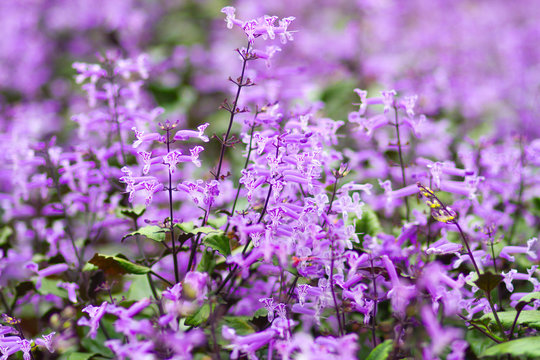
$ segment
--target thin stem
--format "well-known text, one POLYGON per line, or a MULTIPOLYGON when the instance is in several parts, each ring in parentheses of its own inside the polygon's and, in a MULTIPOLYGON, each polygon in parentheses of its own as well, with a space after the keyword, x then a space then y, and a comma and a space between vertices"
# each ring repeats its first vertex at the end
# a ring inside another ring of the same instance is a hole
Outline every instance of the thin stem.
MULTIPOLYGON (((333 299, 337 318, 341 337, 344 335, 344 331, 343 326, 341 321, 341 317, 334 288, 333 274, 334 272, 334 241, 332 238, 331 249, 331 253, 330 276, 330 286, 331 292, 333 299)), ((335 180, 332 193, 331 198, 328 209, 326 213, 328 215, 330 214, 335 197, 337 192, 337 187, 339 179, 342 175, 339 170, 335 174, 335 180)), ((326 219, 323 224, 323 228, 326 224, 326 219)))
MULTIPOLYGON (((172 251, 174 267, 174 271, 175 279, 176 283, 179 283, 180 279, 179 278, 179 273, 177 256, 175 240, 174 231, 173 203, 172 194, 172 177, 171 170, 169 167, 168 176, 168 189, 169 201, 170 223, 170 229, 172 245, 172 251)), ((166 129, 166 137, 167 153, 170 153, 170 129, 168 126, 166 129)))
POLYGON ((508 340, 508 336, 506 334, 498 316, 496 309, 491 298, 490 292, 484 291, 486 297, 488 301, 492 311, 497 324, 503 337, 508 340))
POLYGON ((531 300, 522 306, 517 306, 517 311, 516 316, 514 320, 511 328, 510 333, 508 337, 508 340, 512 340, 513 334, 519 317, 521 312, 522 312, 525 307, 525 306, 534 301, 535 300, 531 300))
MULTIPOLYGON (((215 293, 219 293, 224 287, 227 283, 234 275, 238 269, 239 266, 236 263, 234 267, 227 276, 222 282, 218 288, 215 293)), ((265 204, 262 211, 257 223, 261 222, 266 212, 267 207, 268 205, 272 190, 273 185, 270 185, 265 202, 265 204)), ((246 252, 250 243, 251 243, 251 237, 246 243, 246 244, 243 249, 242 254, 244 256, 246 252)))
POLYGON ((173 284, 169 281, 153 271, 151 271, 148 273, 158 278, 170 286, 174 286, 174 284, 173 284))
POLYGON ((123 165, 127 165, 126 155, 124 149, 124 144, 122 139, 121 128, 118 116, 118 111, 117 109, 119 100, 118 93, 116 86, 115 78, 113 72, 112 64, 110 64, 110 73, 111 71, 110 80, 112 85, 113 97, 113 119, 116 124, 117 134, 120 144, 120 148, 122 156, 123 161, 123 165))
POLYGON ((75 242, 75 238, 72 231, 72 225, 70 217, 67 214, 66 207, 63 201, 58 174, 53 164, 47 151, 45 151, 45 160, 55 187, 57 194, 58 199, 60 204, 62 208, 63 217, 66 219, 67 225, 65 228, 65 232, 67 233, 70 240, 76 257, 78 262, 78 267, 79 271, 76 276, 79 276, 80 271, 83 267, 81 254, 75 242))
POLYGON ((251 44, 252 43, 248 42, 246 53, 243 57, 243 61, 241 74, 239 80, 236 84, 237 84, 237 90, 235 98, 230 114, 229 122, 227 131, 223 140, 220 152, 220 156, 219 161, 218 168, 215 175, 215 180, 219 180, 225 152, 227 146, 227 142, 230 134, 240 95, 241 90, 244 85, 243 84, 246 67, 249 57, 249 52, 251 44))
POLYGON ((455 224, 461 236, 467 250, 468 254, 478 276, 482 275, 477 264, 474 258, 473 254, 471 250, 468 242, 464 233, 462 229, 457 221, 454 221, 453 224, 455 224))
POLYGON ((332 297, 333 297, 334 305, 336 312, 337 319, 340 332, 340 336, 344 336, 344 331, 343 326, 341 320, 339 308, 334 288, 333 274, 334 270, 334 255, 333 240, 332 243, 331 255, 330 276, 330 286, 332 297))
MULTIPOLYGON (((479 278, 481 274, 468 243, 466 237, 457 221, 452 222, 457 226, 464 243, 466 247, 470 258, 479 278)), ((495 319, 503 336, 507 338, 499 318, 495 307, 492 300, 489 292, 484 290, 484 293, 489 303, 495 319)))
POLYGON ((520 135, 519 139, 520 151, 521 151, 520 160, 520 169, 519 173, 520 179, 517 208, 513 215, 513 219, 511 228, 509 233, 508 238, 509 245, 512 245, 514 236, 515 235, 516 225, 520 217, 522 209, 522 201, 524 189, 523 169, 524 161, 524 153, 522 141, 522 137, 520 135))
POLYGON ((291 285, 289 290, 287 293, 286 305, 287 304, 288 304, 290 300, 291 299, 298 280, 299 279, 299 275, 295 275, 295 277, 292 284, 291 285))
POLYGON ((376 277, 374 271, 374 266, 372 257, 370 255, 371 270, 374 292, 374 305, 372 317, 372 340, 374 349, 377 346, 376 329, 377 324, 376 323, 377 310, 378 300, 376 277))
POLYGON ((500 341, 475 324, 470 322, 466 317, 460 314, 458 314, 459 317, 468 322, 470 326, 471 326, 498 344, 502 342, 500 341))
MULTIPOLYGON (((212 338, 214 355, 213 358, 216 360, 221 360, 218 343, 217 344, 216 327, 216 312, 214 306, 214 301, 213 297, 212 297, 209 304, 210 308, 209 320, 210 324, 210 329, 212 338)), ((208 285, 209 291, 210 289, 210 285, 208 285)))
MULTIPOLYGON (((247 167, 249 163, 250 157, 252 150, 252 143, 254 131, 255 125, 256 127, 255 120, 250 131, 251 132, 250 137, 248 152, 244 166, 243 170, 247 169, 247 167)), ((239 183, 238 185, 236 194, 232 209, 231 210, 231 215, 234 215, 234 211, 235 211, 241 188, 242 188, 242 183, 239 183)), ((227 224, 226 232, 228 230, 229 224, 227 224)))
MULTIPOLYGON (((406 182, 405 167, 403 159, 401 143, 399 126, 398 117, 398 111, 396 106, 394 106, 395 114, 395 120, 394 124, 396 131, 398 151, 398 154, 400 163, 402 178, 402 186, 404 187, 406 186, 406 182)), ((405 200, 406 210, 406 219, 408 223, 410 216, 410 210, 408 202, 408 196, 403 199, 405 200)))

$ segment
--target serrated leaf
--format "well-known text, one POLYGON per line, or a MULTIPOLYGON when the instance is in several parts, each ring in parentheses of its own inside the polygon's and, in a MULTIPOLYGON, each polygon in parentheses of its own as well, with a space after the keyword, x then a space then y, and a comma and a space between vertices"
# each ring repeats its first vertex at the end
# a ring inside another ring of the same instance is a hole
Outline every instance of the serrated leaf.
POLYGON ((393 340, 386 340, 373 349, 370 353, 366 360, 383 360, 387 359, 393 347, 393 340))
POLYGON ((368 208, 364 208, 362 212, 362 217, 356 220, 355 228, 355 232, 356 232, 360 240, 362 241, 365 235, 374 236, 382 232, 382 227, 378 218, 377 214, 372 210, 368 208))
POLYGON ((208 304, 204 304, 204 305, 197 309, 196 312, 189 316, 185 319, 185 325, 194 326, 198 326, 207 321, 209 317, 210 313, 210 307, 208 304))
POLYGON ((141 275, 148 274, 152 270, 145 266, 134 263, 117 255, 118 256, 112 256, 104 255, 96 253, 92 259, 89 262, 105 272, 106 273, 111 275, 126 274, 126 273, 130 274, 141 275))
POLYGON ((509 355, 514 357, 525 356, 528 358, 536 359, 540 358, 540 336, 536 336, 534 337, 530 337, 518 339, 510 341, 495 345, 487 349, 481 354, 480 358, 493 357, 500 357, 505 355, 509 355))
POLYGON ((162 242, 166 240, 166 230, 157 226, 153 225, 149 225, 141 228, 122 237, 122 241, 131 236, 141 235, 158 242, 162 242))
MULTIPOLYGON (((531 327, 536 329, 540 329, 540 310, 527 310, 521 312, 518 319, 517 324, 531 327)), ((510 311, 506 311, 497 313, 503 327, 507 328, 511 327, 516 317, 517 311, 514 310, 510 311)), ((487 320, 491 323, 495 323, 493 313, 488 313, 481 317, 480 320, 487 320)))
POLYGON ((226 235, 222 234, 213 234, 206 236, 203 240, 203 244, 217 251, 225 257, 231 255, 231 250, 230 246, 229 239, 226 235))
POLYGON ((503 276, 498 274, 494 274, 488 271, 484 273, 479 275, 478 279, 474 282, 477 287, 482 290, 488 293, 489 293, 498 286, 501 281, 503 280, 503 276))

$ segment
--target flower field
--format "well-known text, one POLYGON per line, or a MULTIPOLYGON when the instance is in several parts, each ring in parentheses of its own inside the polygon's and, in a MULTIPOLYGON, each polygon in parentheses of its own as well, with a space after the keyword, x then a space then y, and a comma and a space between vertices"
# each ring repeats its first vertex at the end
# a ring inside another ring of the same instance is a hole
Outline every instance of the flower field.
POLYGON ((540 79, 540 1, 433 0, 298 0, 294 1, 142 0, 6 0, 0 2, 0 289, 0 359, 268 360, 369 359, 540 359, 540 79))

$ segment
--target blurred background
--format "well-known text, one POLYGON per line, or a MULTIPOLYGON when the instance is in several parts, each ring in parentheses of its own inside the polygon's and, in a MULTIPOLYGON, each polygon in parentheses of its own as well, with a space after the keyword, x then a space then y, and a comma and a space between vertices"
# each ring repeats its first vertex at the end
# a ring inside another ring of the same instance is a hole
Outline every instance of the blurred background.
POLYGON ((537 117, 539 108, 540 52, 537 41, 540 37, 540 1, 524 0, 518 2, 477 0, 392 1, 388 0, 328 0, 262 1, 242 0, 231 3, 217 0, 5 0, 0 2, 0 104, 4 130, 8 123, 21 118, 12 114, 23 112, 25 118, 39 117, 31 130, 38 133, 55 131, 64 126, 71 115, 80 112, 82 93, 74 81, 75 70, 70 66, 74 61, 97 62, 97 55, 111 49, 120 50, 124 57, 134 57, 142 53, 149 54, 152 67, 150 79, 146 84, 150 101, 165 108, 168 116, 186 116, 189 123, 197 124, 221 116, 214 113, 230 88, 227 76, 237 76, 239 61, 234 49, 245 45, 245 37, 238 28, 228 30, 220 9, 229 5, 237 7, 237 17, 246 20, 264 15, 293 16, 294 42, 285 45, 274 57, 269 68, 257 70, 257 80, 265 79, 263 86, 254 91, 253 96, 271 102, 278 97, 298 102, 325 101, 324 113, 334 119, 346 119, 356 98, 352 90, 358 88, 370 90, 371 95, 378 95, 378 90, 394 88, 402 95, 418 94, 421 111, 432 118, 449 118, 460 135, 471 135, 517 132, 533 137, 539 134, 537 117))

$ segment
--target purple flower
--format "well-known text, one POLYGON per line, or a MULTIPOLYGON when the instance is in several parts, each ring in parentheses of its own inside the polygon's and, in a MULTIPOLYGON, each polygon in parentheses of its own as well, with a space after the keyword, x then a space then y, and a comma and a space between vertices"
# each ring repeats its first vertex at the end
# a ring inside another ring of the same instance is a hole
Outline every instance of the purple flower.
POLYGON ((189 139, 190 138, 198 138, 204 142, 208 142, 209 140, 208 136, 204 135, 205 128, 206 129, 209 125, 209 123, 205 123, 197 127, 198 131, 190 130, 180 130, 175 134, 174 139, 175 140, 185 141, 189 139))
POLYGON ((52 332, 47 335, 42 335, 42 337, 43 339, 38 338, 35 340, 36 344, 41 346, 45 346, 49 352, 53 353, 55 351, 53 345, 53 338, 56 333, 57 332, 52 332))
POLYGON ((68 299, 73 303, 77 303, 77 299, 76 290, 80 289, 79 288, 79 285, 75 283, 58 282, 57 286, 64 289, 68 292, 68 299))
POLYGON ((384 112, 386 115, 394 105, 394 98, 397 94, 395 90, 391 89, 393 90, 388 90, 382 91, 380 92, 383 98, 384 112))
POLYGON ((23 359, 26 360, 31 360, 31 342, 25 339, 20 339, 22 340, 17 341, 18 346, 19 344, 20 349, 23 353, 23 359))
POLYGON ((107 302, 104 302, 98 307, 91 305, 89 305, 82 309, 82 311, 88 313, 90 319, 86 318, 80 318, 77 324, 80 326, 89 326, 90 328, 88 335, 89 337, 94 338, 96 337, 98 328, 99 328, 101 319, 105 314, 107 307, 107 302))

